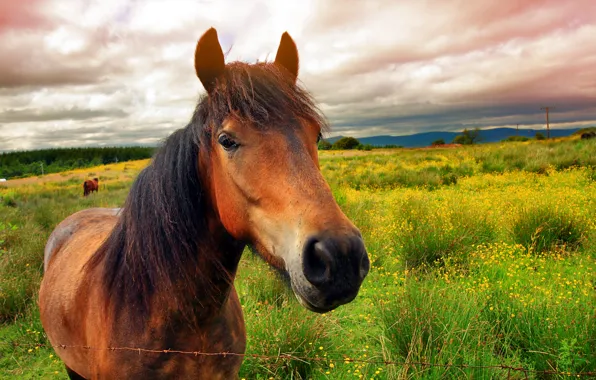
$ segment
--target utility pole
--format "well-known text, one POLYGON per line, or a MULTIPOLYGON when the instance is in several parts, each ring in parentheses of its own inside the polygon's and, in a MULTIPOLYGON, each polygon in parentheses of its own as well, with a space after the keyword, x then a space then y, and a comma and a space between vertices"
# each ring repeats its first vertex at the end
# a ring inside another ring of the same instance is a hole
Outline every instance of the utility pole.
POLYGON ((519 135, 519 124, 517 124, 516 131, 516 135, 519 135))
POLYGON ((41 167, 42 177, 44 175, 43 164, 44 163, 40 163, 41 167))
POLYGON ((546 116, 547 134, 547 139, 551 138, 550 137, 549 120, 549 111, 550 109, 554 109, 556 107, 550 106, 544 106, 546 107, 541 107, 541 110, 546 110, 546 116))

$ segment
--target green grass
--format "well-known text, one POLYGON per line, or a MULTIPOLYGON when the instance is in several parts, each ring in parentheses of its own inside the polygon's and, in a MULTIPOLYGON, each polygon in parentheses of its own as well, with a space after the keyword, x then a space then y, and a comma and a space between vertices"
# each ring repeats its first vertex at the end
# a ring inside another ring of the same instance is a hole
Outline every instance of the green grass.
POLYGON ((513 225, 513 235, 516 242, 522 245, 531 251, 541 253, 561 249, 575 249, 580 246, 582 242, 586 240, 588 222, 577 217, 565 210, 556 210, 551 207, 541 207, 532 206, 521 210, 513 225))
MULTIPOLYGON (((373 379, 506 379, 509 372, 500 365, 523 368, 528 372, 511 371, 512 378, 551 379, 566 377, 543 372, 596 372, 596 207, 595 142, 585 141, 499 143, 454 149, 400 150, 384 156, 374 151, 362 157, 340 157, 321 154, 321 167, 341 208, 362 231, 373 266, 356 300, 322 316, 302 309, 289 289, 264 262, 247 251, 242 259, 235 285, 244 311, 247 333, 247 353, 239 378, 254 379, 373 379)), ((53 227, 72 212, 89 207, 116 207, 122 204, 136 171, 128 168, 90 196, 83 199, 78 181, 0 190, 0 324, 0 378, 67 378, 63 368, 48 344, 37 316, 36 297, 42 275, 43 248, 53 227)))

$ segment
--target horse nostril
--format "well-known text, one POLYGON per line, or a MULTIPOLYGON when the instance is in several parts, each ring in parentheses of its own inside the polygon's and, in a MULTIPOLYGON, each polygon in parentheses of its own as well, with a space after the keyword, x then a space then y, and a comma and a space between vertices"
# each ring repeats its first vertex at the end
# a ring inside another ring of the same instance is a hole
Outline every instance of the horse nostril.
POLYGON ((361 282, 366 277, 370 269, 370 261, 367 253, 365 249, 363 249, 363 252, 362 257, 360 263, 360 268, 359 273, 361 282))
POLYGON ((321 286, 331 281, 331 271, 333 263, 333 258, 332 254, 323 242, 315 240, 313 240, 307 246, 304 253, 303 266, 303 271, 307 280, 315 286, 321 286))
POLYGON ((363 240, 361 236, 356 236, 358 237, 352 239, 352 243, 351 247, 352 253, 354 257, 354 264, 356 264, 356 268, 355 268, 358 272, 358 277, 360 281, 364 280, 368 273, 370 269, 370 262, 366 248, 363 240))

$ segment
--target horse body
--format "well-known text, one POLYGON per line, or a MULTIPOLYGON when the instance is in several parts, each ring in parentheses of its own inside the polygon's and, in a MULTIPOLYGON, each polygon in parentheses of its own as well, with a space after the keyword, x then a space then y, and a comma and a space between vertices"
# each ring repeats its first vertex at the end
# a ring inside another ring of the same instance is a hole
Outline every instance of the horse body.
POLYGON ((47 336, 73 379, 230 379, 237 375, 245 349, 246 335, 242 311, 233 283, 244 247, 250 246, 287 279, 299 302, 313 312, 323 313, 354 300, 371 265, 359 231, 341 211, 319 169, 316 143, 326 125, 307 92, 296 86, 298 63, 297 47, 286 32, 282 37, 275 62, 252 65, 238 62, 226 65, 215 29, 210 29, 199 40, 195 55, 195 70, 208 94, 199 102, 189 125, 172 133, 135 180, 122 209, 87 209, 69 216, 52 231, 44 253, 44 274, 39 294, 40 318, 47 336), (163 350, 197 352, 193 354, 169 353, 163 350))
POLYGON ((95 191, 96 193, 98 190, 99 186, 98 182, 98 178, 94 178, 93 180, 87 180, 83 182, 84 194, 82 195, 86 196, 95 191))
MULTIPOLYGON (((139 321, 124 312, 115 319, 104 308, 106 296, 102 291, 99 267, 87 272, 84 268, 93 254, 112 231, 118 219, 119 209, 94 208, 77 212, 66 219, 56 227, 48 241, 44 266, 48 268, 44 276, 44 283, 52 283, 52 289, 42 286, 39 297, 39 305, 43 326, 49 325, 56 316, 60 316, 60 323, 46 331, 50 342, 68 342, 65 348, 56 348, 61 358, 70 370, 87 379, 120 379, 125 373, 127 378, 141 378, 148 375, 152 378, 167 379, 179 379, 181 372, 190 378, 219 379, 230 379, 237 373, 242 360, 241 356, 231 355, 226 357, 177 355, 157 352, 140 354, 134 350, 109 350, 110 347, 137 348, 159 351, 170 348, 183 351, 209 353, 244 353, 246 340, 243 316, 238 296, 233 286, 223 285, 217 300, 211 300, 211 305, 198 305, 196 314, 201 315, 202 308, 209 306, 217 308, 219 312, 211 314, 192 325, 178 315, 178 310, 167 308, 159 301, 168 294, 156 294, 153 299, 152 313, 144 320, 141 335, 137 329, 139 321)), ((239 258, 241 252, 234 252, 239 258)))

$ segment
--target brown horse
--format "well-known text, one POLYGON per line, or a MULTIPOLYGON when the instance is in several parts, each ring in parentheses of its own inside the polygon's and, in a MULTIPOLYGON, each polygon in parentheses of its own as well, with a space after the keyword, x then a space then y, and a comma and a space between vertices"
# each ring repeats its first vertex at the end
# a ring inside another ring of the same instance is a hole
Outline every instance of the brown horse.
POLYGON ((88 180, 84 181, 83 185, 84 191, 84 196, 88 196, 91 192, 95 191, 97 192, 99 188, 98 179, 99 178, 93 178, 93 180, 88 180))
POLYGON ((189 124, 171 135, 134 182, 122 209, 87 209, 71 215, 55 228, 45 248, 45 272, 39 295, 40 317, 48 338, 73 379, 229 379, 237 376, 246 342, 243 314, 233 283, 240 258, 246 246, 252 247, 272 266, 285 276, 300 303, 312 312, 326 312, 354 300, 369 269, 369 260, 360 232, 341 211, 319 169, 317 142, 327 124, 310 95, 296 83, 299 63, 295 42, 284 32, 274 62, 251 64, 239 62, 225 63, 217 32, 212 27, 199 39, 195 54, 195 72, 208 93, 200 100, 189 124), (200 351, 199 355, 108 349, 112 347, 131 347, 149 350, 200 351))

